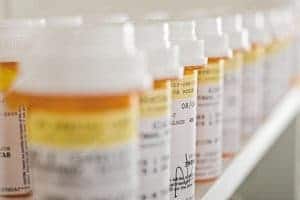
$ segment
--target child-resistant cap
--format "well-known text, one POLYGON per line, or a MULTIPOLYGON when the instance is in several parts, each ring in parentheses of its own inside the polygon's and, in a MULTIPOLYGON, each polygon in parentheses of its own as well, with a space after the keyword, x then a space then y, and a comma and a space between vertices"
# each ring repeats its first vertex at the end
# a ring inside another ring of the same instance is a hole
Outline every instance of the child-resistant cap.
POLYGON ((83 23, 83 24, 88 25, 86 24, 93 25, 100 25, 104 23, 125 23, 129 21, 130 19, 129 15, 125 13, 121 12, 118 12, 114 13, 105 13, 94 15, 85 15, 82 17, 83 23))
POLYGON ((266 19, 266 23, 268 26, 274 38, 279 38, 277 39, 289 37, 292 33, 293 35, 293 22, 292 17, 288 9, 286 8, 279 8, 277 9, 272 9, 267 12, 266 13, 265 17, 266 19))
POLYGON ((26 51, 27 51, 30 46, 32 42, 31 39, 38 29, 44 27, 45 23, 43 19, 9 19, 5 20, 0 20, 0 57, 1 61, 7 61, 18 62, 26 51))
POLYGON ((264 13, 256 12, 249 12, 243 15, 243 23, 244 27, 248 30, 249 34, 249 39, 251 44, 259 44, 266 45, 270 43, 271 42, 271 38, 270 33, 266 26, 265 22, 265 18, 263 14, 264 13))
POLYGON ((229 42, 228 35, 224 34, 222 30, 222 21, 220 17, 204 17, 196 20, 196 35, 198 39, 204 40, 205 44, 205 54, 208 58, 213 57, 222 57, 220 58, 227 57, 231 57, 232 55, 232 51, 229 46, 229 42))
POLYGON ((177 46, 170 46, 168 39, 167 40, 169 29, 168 24, 164 22, 160 21, 147 20, 145 21, 135 23, 135 35, 136 45, 138 49, 144 51, 149 71, 154 79, 175 78, 180 78, 183 74, 183 68, 179 64, 179 51, 177 46))
POLYGON ((155 10, 157 11, 153 11, 145 14, 142 18, 145 20, 163 21, 165 21, 169 19, 170 18, 170 14, 167 11, 163 10, 155 10))
POLYGON ((146 68, 144 57, 139 51, 127 51, 126 43, 119 43, 119 45, 111 44, 111 41, 122 41, 124 38, 133 36, 125 31, 125 24, 111 25, 107 24, 97 28, 94 27, 89 29, 78 27, 74 27, 45 30, 43 34, 37 43, 32 54, 24 60, 24 65, 26 69, 20 75, 21 82, 16 83, 15 89, 18 90, 41 94, 46 93, 61 94, 65 95, 70 94, 96 95, 99 94, 115 94, 140 90, 151 87, 151 79, 146 68))
POLYGON ((223 32, 227 34, 229 38, 229 45, 231 49, 236 50, 246 50, 250 48, 249 37, 248 30, 246 30, 243 26, 242 20, 242 16, 239 14, 232 14, 230 15, 226 15, 222 16, 222 26, 223 32))
POLYGON ((169 27, 167 23, 163 22, 145 20, 147 21, 143 21, 135 23, 135 39, 137 48, 142 49, 149 49, 156 48, 159 46, 164 46, 168 45, 168 37, 169 27))
POLYGON ((53 28, 62 27, 77 27, 82 25, 83 21, 82 17, 80 16, 57 16, 53 17, 49 17, 45 18, 46 24, 47 27, 50 28, 55 27, 53 28))
POLYGON ((180 49, 180 64, 183 66, 195 66, 204 65, 207 63, 207 59, 204 55, 204 41, 202 40, 197 40, 195 30, 195 22, 191 20, 175 20, 169 22, 170 29, 169 38, 170 42, 174 45, 178 45, 180 49))

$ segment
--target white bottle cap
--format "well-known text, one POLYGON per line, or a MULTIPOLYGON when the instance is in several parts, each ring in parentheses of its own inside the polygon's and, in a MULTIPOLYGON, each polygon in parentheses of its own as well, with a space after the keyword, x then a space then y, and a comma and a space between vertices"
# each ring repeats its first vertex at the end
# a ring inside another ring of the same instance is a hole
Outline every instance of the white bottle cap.
POLYGON ((31 44, 31 39, 38 29, 44 27, 45 23, 44 19, 10 19, 6 20, 1 20, 0 23, 0 60, 8 62, 19 62, 24 53, 30 48, 31 44))
POLYGON ((82 17, 83 19, 83 23, 86 24, 95 25, 105 23, 124 23, 129 21, 130 19, 129 15, 125 13, 119 12, 115 12, 117 13, 105 13, 94 15, 86 15, 82 17))
POLYGON ((155 48, 159 46, 164 46, 168 45, 168 35, 169 29, 168 24, 164 22, 152 21, 141 21, 143 22, 139 22, 135 23, 135 36, 136 44, 137 48, 142 49, 149 49, 155 48))
POLYGON ((273 9, 268 11, 265 16, 266 20, 266 24, 267 24, 274 38, 284 38, 288 37, 292 34, 293 34, 294 29, 293 22, 293 18, 291 12, 286 8, 279 8, 277 9, 273 9))
POLYGON ((191 20, 176 20, 172 21, 168 21, 170 22, 168 23, 170 27, 169 39, 170 41, 187 40, 196 40, 195 26, 195 22, 191 20))
POLYGON ((146 57, 148 68, 150 72, 154 79, 175 78, 180 78, 183 74, 183 68, 179 64, 179 51, 177 46, 171 47, 167 38, 169 29, 168 28, 168 24, 163 22, 157 21, 145 21, 143 22, 137 22, 135 25, 135 29, 136 45, 138 49, 144 51, 146 57))
POLYGON ((144 20, 162 21, 165 21, 169 19, 170 17, 169 13, 167 11, 161 10, 155 10, 157 11, 153 11, 145 14, 143 17, 144 20))
POLYGON ((238 14, 233 14, 235 15, 226 15, 222 16, 222 26, 223 32, 227 34, 229 38, 229 45, 231 49, 236 50, 246 50, 250 48, 249 37, 248 30, 246 30, 243 26, 242 20, 242 16, 238 14))
POLYGON ((259 44, 266 45, 270 43, 271 41, 271 37, 269 32, 266 27, 265 23, 265 19, 263 14, 259 12, 250 12, 243 15, 243 23, 244 27, 248 30, 249 34, 249 39, 251 44, 259 44))
POLYGON ((163 79, 176 78, 181 78, 183 75, 183 67, 180 66, 179 61, 179 50, 178 46, 171 46, 167 47, 167 45, 165 48, 161 48, 144 50, 146 60, 149 72, 155 80, 163 79))
POLYGON ((81 16, 58 16, 56 17, 49 17, 45 18, 46 22, 46 26, 49 27, 62 27, 66 26, 71 27, 81 26, 83 22, 83 20, 81 16))
POLYGON ((24 69, 20 75, 21 81, 16 81, 15 90, 41 94, 60 94, 64 95, 77 94, 87 95, 112 94, 122 93, 135 90, 140 90, 151 87, 151 80, 149 74, 147 73, 143 55, 139 52, 135 51, 128 52, 125 43, 120 43, 124 38, 133 36, 125 31, 126 27, 124 24, 114 25, 106 24, 100 27, 87 29, 85 28, 74 27, 55 29, 49 29, 44 31, 39 40, 31 55, 24 60, 24 69))
POLYGON ((205 56, 209 58, 213 57, 216 58, 231 57, 232 55, 232 51, 229 46, 229 42, 228 35, 224 34, 222 31, 222 22, 220 17, 209 17, 205 18, 205 17, 200 19, 200 18, 196 20, 196 34, 198 39, 204 40, 205 44, 205 56))
POLYGON ((195 27, 195 22, 191 20, 178 20, 174 21, 169 21, 170 31, 169 38, 170 42, 174 45, 178 45, 180 49, 180 64, 183 66, 194 66, 205 65, 207 62, 207 58, 205 58, 204 53, 204 41, 202 40, 197 40, 196 38, 195 27))

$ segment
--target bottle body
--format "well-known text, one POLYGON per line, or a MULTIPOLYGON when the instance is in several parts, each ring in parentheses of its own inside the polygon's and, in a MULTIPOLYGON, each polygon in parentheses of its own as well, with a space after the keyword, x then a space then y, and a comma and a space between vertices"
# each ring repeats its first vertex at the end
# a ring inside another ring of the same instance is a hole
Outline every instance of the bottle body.
POLYGON ((26 125, 28 129, 28 137, 31 160, 31 166, 33 171, 34 195, 37 199, 57 198, 64 199, 91 199, 95 198, 116 199, 120 198, 128 200, 136 198, 137 177, 136 173, 137 167, 137 124, 138 102, 137 95, 133 94, 107 95, 58 95, 36 94, 15 91, 11 93, 8 97, 9 106, 13 108, 21 104, 27 106, 27 118, 26 125))
POLYGON ((274 107, 289 88, 292 79, 293 69, 293 59, 292 54, 293 50, 290 38, 283 38, 281 39, 274 39, 266 48, 265 70, 264 75, 264 117, 268 116, 274 107))
POLYGON ((243 80, 242 85, 243 85, 242 104, 242 130, 244 135, 248 136, 253 134, 258 126, 261 124, 263 117, 263 86, 264 70, 265 54, 265 50, 264 46, 260 45, 253 45, 250 51, 246 51, 244 58, 243 76, 243 80))
POLYGON ((140 179, 139 184, 140 186, 139 191, 139 199, 143 200, 144 199, 157 198, 163 200, 169 200, 169 193, 170 161, 170 134, 171 126, 170 122, 171 112, 171 80, 154 80, 154 88, 148 91, 143 92, 140 97, 140 125, 139 129, 140 145, 139 150, 140 154, 139 169, 139 175, 140 179))
POLYGON ((17 107, 13 109, 8 108, 6 104, 6 96, 8 91, 16 79, 19 71, 19 67, 17 62, 2 62, 0 65, 0 196, 12 196, 27 195, 31 193, 31 179, 30 175, 28 151, 26 133, 27 132, 26 125, 26 108, 22 106, 17 107))
POLYGON ((232 58, 225 60, 224 65, 224 88, 223 111, 223 157, 232 157, 239 151, 241 143, 241 121, 242 91, 242 78, 243 56, 243 51, 235 51, 232 58))
POLYGON ((196 111, 197 89, 197 71, 193 71, 186 70, 183 79, 175 80, 171 82, 172 93, 171 120, 171 157, 170 180, 170 199, 175 200, 189 200, 195 198, 195 160, 196 128, 196 111))
POLYGON ((197 159, 196 168, 196 178, 197 182, 209 182, 218 178, 222 171, 222 125, 223 103, 223 92, 224 60, 216 58, 210 59, 209 57, 207 66, 200 69, 198 73, 198 86, 197 119, 197 146, 196 155, 197 159))

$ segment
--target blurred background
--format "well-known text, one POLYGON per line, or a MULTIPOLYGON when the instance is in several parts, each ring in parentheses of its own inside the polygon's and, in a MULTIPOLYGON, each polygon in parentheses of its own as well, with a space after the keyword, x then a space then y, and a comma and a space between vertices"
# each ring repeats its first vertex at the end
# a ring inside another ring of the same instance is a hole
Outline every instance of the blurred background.
POLYGON ((28 0, 24 1, 16 0, 1 0, 0 3, 1 13, 0 11, 1 17, 26 17, 41 16, 64 15, 91 14, 95 14, 101 12, 127 12, 138 15, 147 12, 162 10, 166 10, 174 12, 194 8, 221 8, 223 7, 241 10, 242 9, 266 9, 272 7, 276 7, 289 4, 296 3, 297 0, 186 0, 182 1, 166 0, 28 0))

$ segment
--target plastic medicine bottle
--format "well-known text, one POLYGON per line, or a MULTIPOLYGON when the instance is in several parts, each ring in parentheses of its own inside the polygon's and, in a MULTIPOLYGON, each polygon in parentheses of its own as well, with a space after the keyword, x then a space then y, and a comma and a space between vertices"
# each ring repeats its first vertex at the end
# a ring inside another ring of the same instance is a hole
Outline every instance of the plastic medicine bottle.
MULTIPOLYGON (((243 81, 243 97, 242 109, 243 113, 242 122, 242 128, 243 134, 248 135, 252 135, 258 126, 262 123, 263 117, 264 108, 263 104, 264 98, 264 77, 272 75, 266 73, 267 71, 265 63, 266 54, 265 56, 266 49, 270 44, 271 42, 269 33, 265 26, 265 19, 262 13, 248 13, 243 15, 243 22, 244 26, 249 32, 249 37, 251 48, 244 56, 243 81)), ((269 93, 269 99, 273 93, 269 93)))
POLYGON ((222 153, 223 137, 222 133, 223 115, 223 105, 224 73, 224 61, 232 57, 232 52, 229 46, 228 36, 222 32, 221 17, 204 17, 196 20, 196 33, 198 39, 204 40, 205 44, 205 56, 208 57, 208 65, 199 71, 198 85, 202 87, 198 87, 198 97, 197 120, 197 140, 196 163, 196 178, 197 182, 209 182, 213 181, 219 177, 222 171, 222 153))
POLYGON ((185 78, 173 82, 173 96, 172 109, 173 113, 171 155, 171 167, 170 190, 171 199, 195 199, 195 172, 196 134, 197 95, 198 79, 198 71, 207 64, 207 60, 204 56, 204 42, 196 39, 195 30, 195 22, 190 20, 174 20, 169 22, 170 30, 169 39, 172 45, 178 45, 180 49, 180 64, 184 69, 185 78))
POLYGON ((43 20, 12 19, 0 21, 0 101, 0 196, 10 196, 29 195, 31 192, 31 176, 29 166, 29 161, 26 137, 26 128, 25 124, 26 118, 26 108, 21 106, 13 109, 8 109, 6 103, 6 96, 19 75, 21 59, 24 55, 26 50, 31 47, 31 37, 33 37, 38 27, 41 27, 45 24, 43 20))
POLYGON ((233 52, 233 58, 225 60, 224 73, 224 88, 223 111, 224 112, 223 119, 223 157, 232 157, 239 151, 241 143, 242 135, 242 131, 241 127, 242 123, 242 84, 243 64, 244 54, 249 51, 250 45, 248 35, 248 31, 242 27, 242 16, 238 14, 227 14, 222 16, 222 26, 223 32, 227 34, 229 38, 229 45, 233 52))
POLYGON ((13 108, 21 104, 28 107, 28 119, 26 123, 29 131, 29 145, 32 158, 34 193, 36 199, 106 199, 111 200, 115 199, 132 200, 136 199, 137 186, 138 132, 138 98, 137 91, 149 88, 150 84, 149 76, 146 72, 143 56, 138 51, 128 51, 134 49, 134 45, 129 48, 125 46, 130 44, 124 41, 132 41, 133 34, 132 25, 127 24, 104 24, 99 27, 86 27, 82 28, 62 27, 49 28, 43 32, 32 54, 25 59, 23 64, 26 69, 21 75, 22 84, 17 82, 15 86, 8 96, 9 106, 13 108))
POLYGON ((168 32, 168 24, 164 22, 155 20, 146 20, 135 23, 135 31, 136 45, 138 49, 144 51, 148 69, 154 80, 153 89, 146 91, 141 94, 140 101, 140 164, 139 175, 140 179, 139 198, 141 200, 155 198, 162 200, 170 200, 169 188, 171 145, 171 134, 170 136, 171 126, 170 122, 171 114, 171 80, 175 80, 182 77, 183 69, 179 64, 178 50, 178 46, 171 47, 167 40, 168 32))
POLYGON ((272 9, 265 13, 266 28, 269 32, 271 37, 271 42, 266 48, 265 76, 264 77, 264 114, 265 118, 270 113, 272 109, 289 88, 293 72, 293 54, 294 50, 292 45, 293 37, 292 22, 289 16, 288 10, 280 9, 272 9), (272 83, 277 82, 276 86, 272 83))

